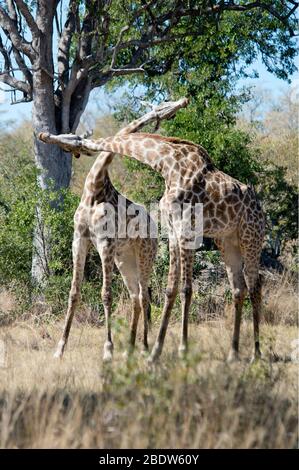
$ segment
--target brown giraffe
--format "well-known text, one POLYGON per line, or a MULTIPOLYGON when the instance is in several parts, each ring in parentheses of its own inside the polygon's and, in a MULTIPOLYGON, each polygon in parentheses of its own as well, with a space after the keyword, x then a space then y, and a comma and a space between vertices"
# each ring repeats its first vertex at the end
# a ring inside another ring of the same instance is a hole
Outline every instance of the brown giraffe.
POLYGON ((247 288, 253 308, 254 346, 254 359, 261 357, 259 341, 259 321, 261 302, 261 279, 259 273, 259 263, 264 231, 264 215, 253 189, 220 171, 213 164, 205 149, 199 145, 181 139, 164 137, 152 134, 138 133, 139 134, 122 135, 94 141, 81 139, 71 135, 55 136, 47 134, 40 135, 41 139, 48 142, 54 141, 62 143, 67 149, 77 152, 106 150, 123 155, 128 155, 147 164, 162 174, 165 180, 166 190, 160 202, 161 211, 166 213, 170 233, 169 238, 170 263, 166 293, 160 329, 149 360, 155 361, 161 354, 168 323, 180 282, 181 282, 182 330, 179 352, 182 356, 187 348, 188 324, 188 315, 192 293, 192 273, 194 250, 186 248, 186 239, 176 232, 176 226, 171 208, 176 204, 191 203, 192 207, 197 203, 203 203, 203 236, 214 238, 223 255, 233 295, 234 314, 235 318, 233 337, 229 360, 238 358, 240 328, 242 307, 247 288))
MULTIPOLYGON (((157 238, 151 238, 148 231, 145 237, 127 235, 119 237, 119 229, 124 223, 127 228, 137 212, 147 221, 146 228, 155 230, 155 224, 142 206, 133 203, 119 194, 113 185, 109 177, 108 168, 115 156, 112 152, 102 152, 95 161, 86 179, 80 203, 74 216, 73 257, 73 276, 63 334, 54 356, 61 359, 67 343, 72 321, 80 295, 80 288, 83 278, 85 262, 91 242, 99 253, 101 259, 103 276, 102 297, 105 315, 106 331, 107 337, 105 342, 103 359, 107 361, 112 359, 113 346, 110 321, 112 300, 111 289, 113 267, 115 263, 129 292, 132 303, 133 312, 130 330, 130 348, 134 347, 139 316, 142 311, 144 322, 144 333, 143 340, 144 350, 148 349, 147 335, 148 331, 149 295, 148 283, 157 249, 157 238), (104 216, 107 205, 115 210, 115 225, 117 236, 108 238, 101 233, 100 226, 104 216), (117 208, 121 197, 123 206, 130 210, 123 213, 118 213, 117 208)), ((117 135, 135 132, 150 122, 172 117, 178 109, 186 106, 188 102, 185 98, 175 102, 163 103, 142 117, 134 121, 120 131, 117 135)))
MULTIPOLYGON (((79 298, 87 253, 91 243, 95 246, 101 258, 103 278, 102 293, 102 301, 104 306, 106 330, 107 337, 105 342, 103 360, 107 361, 112 359, 113 345, 111 332, 112 280, 113 267, 115 263, 129 292, 133 312, 131 320, 130 345, 134 347, 139 316, 142 310, 144 322, 144 348, 148 349, 147 335, 148 327, 148 307, 149 303, 148 290, 149 278, 156 253, 157 245, 157 239, 148 237, 127 238, 108 238, 100 234, 99 226, 105 214, 105 205, 108 203, 117 210, 120 195, 113 185, 109 177, 108 168, 114 156, 113 153, 102 152, 93 165, 86 179, 84 189, 80 203, 75 213, 74 219, 73 254, 73 276, 64 330, 54 357, 62 357, 68 338, 72 321, 79 298)), ((143 207, 135 204, 124 198, 122 202, 126 208, 125 217, 128 224, 133 215, 127 216, 127 210, 130 205, 133 213, 137 210, 143 211, 149 222, 149 216, 143 207)), ((116 211, 116 234, 118 228, 123 221, 116 211)), ((134 127, 129 126, 120 132, 132 132, 134 127)))

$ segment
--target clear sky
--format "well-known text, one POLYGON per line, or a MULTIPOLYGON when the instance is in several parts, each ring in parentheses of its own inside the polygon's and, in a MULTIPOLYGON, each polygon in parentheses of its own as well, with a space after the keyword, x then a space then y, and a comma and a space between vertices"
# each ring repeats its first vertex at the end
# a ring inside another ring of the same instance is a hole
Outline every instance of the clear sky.
MULTIPOLYGON (((252 86, 252 85, 267 89, 275 96, 279 95, 281 92, 285 91, 290 87, 299 87, 299 74, 298 72, 292 76, 292 83, 290 84, 277 78, 273 75, 269 73, 261 62, 257 62, 252 68, 258 71, 259 75, 259 79, 244 79, 239 82, 239 86, 246 85, 252 86)), ((0 91, 0 120, 5 121, 9 120, 16 125, 20 124, 24 120, 31 118, 32 103, 23 103, 14 105, 10 105, 10 93, 4 93, 0 91)), ((97 91, 97 104, 96 108, 99 115, 107 113, 109 101, 109 95, 103 90, 97 91), (104 104, 103 109, 98 105, 99 101, 104 104)), ((91 95, 91 98, 87 107, 87 113, 90 108, 91 109, 95 110, 95 105, 91 95)), ((299 70, 299 58, 297 56, 296 65, 299 70)), ((4 88, 1 83, 0 82, 0 87, 4 88)))

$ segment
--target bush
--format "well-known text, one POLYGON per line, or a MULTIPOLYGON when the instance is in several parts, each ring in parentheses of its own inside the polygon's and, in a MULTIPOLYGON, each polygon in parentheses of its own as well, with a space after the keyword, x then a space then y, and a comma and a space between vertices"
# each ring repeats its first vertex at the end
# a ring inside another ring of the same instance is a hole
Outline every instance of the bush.
POLYGON ((37 184, 37 173, 32 156, 31 149, 23 139, 17 134, 8 139, 4 134, 0 140, 0 157, 1 161, 0 174, 0 287, 14 288, 21 303, 29 299, 34 293, 34 287, 31 282, 32 244, 34 229, 40 218, 37 213, 37 204, 44 223, 42 229, 43 235, 50 234, 52 250, 45 271, 48 277, 46 289, 43 293, 46 299, 51 302, 55 291, 56 303, 58 298, 65 303, 69 289, 72 269, 71 249, 73 230, 73 216, 79 201, 78 197, 69 190, 55 191, 51 188, 43 191, 37 184))

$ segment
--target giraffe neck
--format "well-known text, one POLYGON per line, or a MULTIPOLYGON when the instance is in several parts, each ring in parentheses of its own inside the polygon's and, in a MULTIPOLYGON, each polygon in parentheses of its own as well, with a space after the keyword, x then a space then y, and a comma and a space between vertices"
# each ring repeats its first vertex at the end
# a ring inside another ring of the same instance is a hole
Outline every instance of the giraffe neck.
POLYGON ((86 178, 82 200, 88 202, 92 205, 94 201, 101 202, 106 201, 108 197, 111 192, 116 191, 111 182, 109 177, 108 168, 114 157, 114 155, 106 152, 102 152, 97 158, 90 170, 86 178))
MULTIPOLYGON (((104 139, 100 139, 96 141, 97 145, 103 146, 102 151, 117 153, 123 156, 127 155, 151 167, 162 175, 166 181, 168 181, 170 170, 176 166, 179 157, 171 144, 167 140, 155 135, 139 133, 137 134, 133 134, 121 135, 104 139)), ((178 147, 177 152, 181 152, 178 147)), ((181 158, 185 157, 182 153, 181 158)))

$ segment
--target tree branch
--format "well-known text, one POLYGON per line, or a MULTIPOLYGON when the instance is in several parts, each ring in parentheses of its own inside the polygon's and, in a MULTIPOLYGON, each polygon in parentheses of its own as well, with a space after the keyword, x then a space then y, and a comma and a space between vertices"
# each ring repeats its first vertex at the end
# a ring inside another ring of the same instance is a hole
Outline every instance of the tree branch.
POLYGON ((145 73, 144 66, 144 64, 139 67, 133 67, 127 66, 120 68, 112 68, 107 71, 113 75, 111 76, 122 76, 134 73, 145 73))
POLYGON ((70 49, 72 37, 75 32, 78 14, 78 3, 76 0, 72 0, 69 5, 69 9, 66 21, 63 29, 61 35, 58 47, 58 73, 61 81, 63 82, 64 86, 68 83, 68 74, 70 54, 70 49))
POLYGON ((14 20, 8 15, 4 9, 0 5, 0 25, 3 29, 4 33, 8 36, 14 46, 28 56, 33 63, 35 57, 35 53, 30 42, 26 41, 21 35, 18 30, 17 26, 14 20))
MULTIPOLYGON (((248 11, 259 8, 270 13, 274 17, 287 27, 292 37, 295 33, 288 23, 289 17, 294 14, 299 5, 299 2, 292 2, 293 8, 285 15, 280 14, 278 10, 272 5, 258 0, 254 2, 250 2, 246 4, 235 4, 234 0, 228 0, 227 2, 221 1, 217 4, 207 8, 203 11, 206 13, 221 13, 225 11, 232 11, 243 12, 248 11)), ((197 17, 203 12, 198 9, 187 9, 183 8, 179 11, 184 16, 197 17)))
POLYGON ((0 52, 2 55, 4 59, 4 70, 8 72, 11 66, 11 61, 8 52, 4 46, 2 41, 1 34, 0 36, 0 52))
POLYGON ((111 70, 115 67, 117 55, 119 48, 119 47, 121 44, 122 38, 125 32, 129 29, 129 25, 126 25, 126 26, 122 28, 119 34, 119 36, 115 46, 113 49, 112 57, 110 66, 110 70, 111 70))
POLYGON ((27 95, 30 95, 31 91, 31 89, 29 85, 25 82, 17 79, 6 72, 0 72, 0 81, 1 81, 6 84, 17 90, 21 91, 27 95))
POLYGON ((31 94, 32 96, 33 86, 33 77, 31 72, 26 64, 24 59, 18 50, 14 47, 12 48, 13 52, 17 65, 18 63, 19 69, 23 74, 29 85, 31 89, 31 94))
POLYGON ((38 27, 30 11, 27 6, 24 2, 23 0, 14 0, 15 3, 25 19, 28 25, 32 35, 32 37, 36 37, 38 36, 40 32, 38 27))

